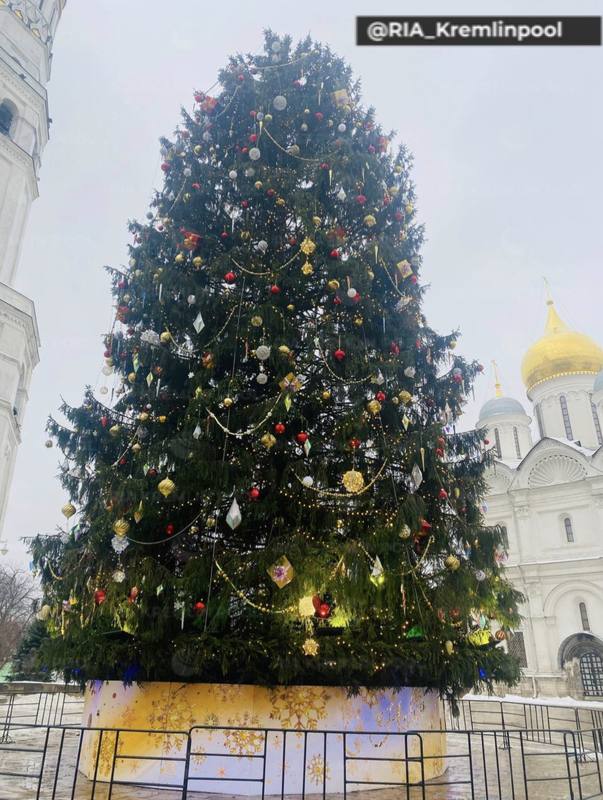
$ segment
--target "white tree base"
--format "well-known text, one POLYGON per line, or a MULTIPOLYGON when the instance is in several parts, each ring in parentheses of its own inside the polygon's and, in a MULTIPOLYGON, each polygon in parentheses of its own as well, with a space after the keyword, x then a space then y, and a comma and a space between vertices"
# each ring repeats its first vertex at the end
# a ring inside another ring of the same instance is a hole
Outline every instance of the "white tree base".
POLYGON ((86 691, 83 721, 86 727, 168 731, 173 733, 120 733, 114 765, 115 732, 104 732, 97 760, 100 733, 84 733, 80 768, 88 778, 107 782, 113 773, 114 780, 160 785, 181 785, 185 768, 184 761, 167 759, 186 758, 188 731, 196 725, 213 728, 192 730, 188 790, 240 795, 261 795, 263 773, 266 795, 279 794, 323 793, 342 793, 344 785, 344 734, 348 758, 345 765, 348 791, 382 788, 385 783, 414 783, 440 776, 444 770, 445 734, 431 732, 444 728, 438 694, 415 687, 392 689, 361 689, 358 695, 348 697, 344 687, 299 686, 268 688, 248 685, 151 682, 125 687, 120 681, 95 682, 86 691), (405 760, 405 741, 409 756, 416 759, 422 752, 424 762, 405 760), (427 733, 405 737, 393 734, 413 730, 427 733), (227 728, 273 729, 266 736, 263 731, 231 730, 227 728), (326 738, 320 731, 330 731, 326 738))

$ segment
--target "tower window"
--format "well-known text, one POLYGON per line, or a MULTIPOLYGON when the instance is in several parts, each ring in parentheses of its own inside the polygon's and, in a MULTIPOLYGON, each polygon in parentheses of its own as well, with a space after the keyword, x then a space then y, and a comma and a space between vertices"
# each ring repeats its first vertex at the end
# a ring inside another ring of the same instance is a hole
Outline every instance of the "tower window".
POLYGON ((585 631, 590 631, 590 626, 586 606, 584 602, 579 602, 579 608, 581 620, 582 628, 585 631))
POLYGON ((595 405, 591 399, 591 408, 597 440, 599 445, 603 445, 603 435, 599 418, 597 409, 595 405))
POLYGON ((10 135, 11 129, 15 116, 16 109, 10 101, 4 100, 0 105, 0 134, 8 136, 10 135))
POLYGON ((515 446, 516 454, 517 458, 520 459, 521 457, 521 452, 518 434, 517 428, 513 426, 513 434, 515 446))
POLYGON ((573 435, 570 420, 568 408, 565 396, 560 396, 560 405, 562 413, 565 432, 566 438, 571 441, 573 441, 573 435))
POLYGON ((535 405, 535 411, 539 432, 540 438, 545 438, 545 432, 541 412, 540 405, 535 405))
POLYGON ((496 453, 499 458, 502 458, 502 454, 500 437, 498 428, 494 428, 495 442, 495 449, 496 453))
POLYGON ((509 543, 507 527, 505 525, 501 525, 500 528, 501 533, 501 537, 505 550, 508 551, 509 547, 509 543))
POLYGON ((564 525, 567 543, 574 543, 575 540, 574 535, 572 523, 570 518, 566 517, 564 520, 564 525))
POLYGON ((523 632, 517 631, 515 632, 509 632, 508 639, 508 651, 518 662, 520 667, 527 667, 527 658, 523 632))

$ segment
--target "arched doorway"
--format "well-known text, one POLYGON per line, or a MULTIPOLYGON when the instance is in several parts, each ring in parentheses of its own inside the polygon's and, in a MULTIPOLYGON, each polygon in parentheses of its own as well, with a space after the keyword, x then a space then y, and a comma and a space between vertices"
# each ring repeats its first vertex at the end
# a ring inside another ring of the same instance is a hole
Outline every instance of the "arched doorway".
POLYGON ((603 642, 596 637, 589 633, 577 633, 567 638, 561 645, 559 651, 559 663, 561 668, 565 668, 571 661, 578 664, 583 693, 585 697, 603 697, 603 642))

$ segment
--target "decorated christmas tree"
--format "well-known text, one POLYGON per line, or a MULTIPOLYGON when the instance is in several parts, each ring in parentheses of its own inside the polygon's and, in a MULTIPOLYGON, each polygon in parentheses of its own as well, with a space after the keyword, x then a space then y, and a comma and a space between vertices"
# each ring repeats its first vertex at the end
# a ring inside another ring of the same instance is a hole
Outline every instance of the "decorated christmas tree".
POLYGON ((112 268, 116 323, 105 338, 105 384, 97 394, 88 389, 81 407, 62 406, 66 425, 51 418, 48 430, 65 457, 61 478, 68 495, 65 530, 32 540, 33 557, 43 583, 45 603, 40 612, 50 633, 43 662, 73 678, 363 686, 429 686, 451 696, 474 684, 517 680, 518 666, 499 644, 517 621, 517 594, 502 576, 502 532, 484 526, 481 508, 488 448, 481 431, 458 433, 455 426, 480 365, 455 355, 456 334, 436 335, 421 313, 422 229, 417 223, 410 154, 377 124, 373 109, 363 107, 349 67, 326 47, 307 39, 296 45, 267 31, 263 56, 233 56, 210 92, 198 92, 171 139, 161 140, 164 181, 144 222, 132 222, 128 268, 112 268))

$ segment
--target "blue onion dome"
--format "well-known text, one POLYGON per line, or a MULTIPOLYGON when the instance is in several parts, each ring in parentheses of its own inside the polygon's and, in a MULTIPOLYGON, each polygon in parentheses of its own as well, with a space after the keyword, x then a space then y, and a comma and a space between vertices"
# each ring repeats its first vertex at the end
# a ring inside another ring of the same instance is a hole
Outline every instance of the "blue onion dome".
POLYGON ((510 397, 496 397, 487 401, 482 407, 479 414, 479 420, 482 421, 496 416, 507 415, 521 415, 526 416, 526 412, 520 402, 510 397))

